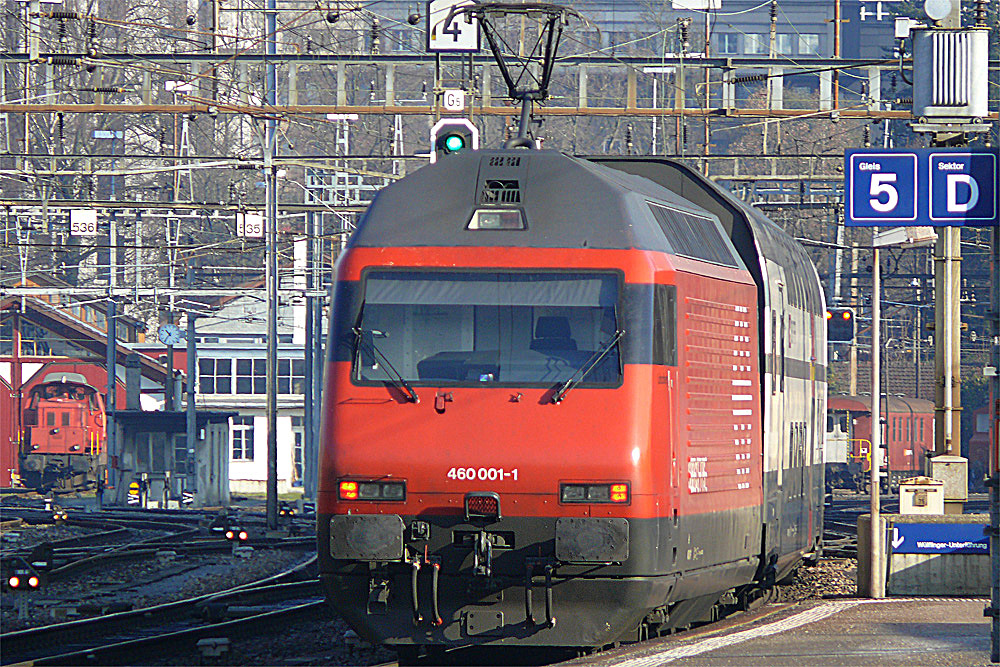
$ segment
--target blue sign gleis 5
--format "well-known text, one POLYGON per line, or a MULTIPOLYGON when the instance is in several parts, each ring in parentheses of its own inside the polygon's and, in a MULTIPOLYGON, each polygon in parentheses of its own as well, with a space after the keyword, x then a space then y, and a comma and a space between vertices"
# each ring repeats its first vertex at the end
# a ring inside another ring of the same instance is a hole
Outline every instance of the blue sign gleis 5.
POLYGON ((845 223, 854 226, 992 226, 1000 224, 1000 211, 998 207, 998 152, 994 149, 925 149, 903 150, 866 149, 845 151, 845 223))

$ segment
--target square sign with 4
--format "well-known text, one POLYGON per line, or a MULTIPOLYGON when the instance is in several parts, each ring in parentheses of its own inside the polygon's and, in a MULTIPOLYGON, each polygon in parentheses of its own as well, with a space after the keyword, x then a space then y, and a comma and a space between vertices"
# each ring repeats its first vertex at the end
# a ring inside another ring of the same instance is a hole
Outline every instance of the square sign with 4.
POLYGON ((997 151, 989 149, 942 149, 884 150, 867 149, 845 151, 845 172, 846 224, 856 226, 993 226, 999 223, 997 188, 997 151))

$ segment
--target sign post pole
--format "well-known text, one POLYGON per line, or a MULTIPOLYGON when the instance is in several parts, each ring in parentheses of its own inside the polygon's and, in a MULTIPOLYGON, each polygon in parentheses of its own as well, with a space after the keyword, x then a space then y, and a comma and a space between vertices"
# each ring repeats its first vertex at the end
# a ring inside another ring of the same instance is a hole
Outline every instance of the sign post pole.
POLYGON ((877 228, 872 228, 873 274, 872 315, 871 380, 871 438, 870 451, 871 459, 870 508, 871 530, 871 557, 869 598, 880 599, 885 597, 885 568, 882 562, 884 533, 881 529, 880 500, 881 446, 882 439, 881 418, 880 353, 880 266, 879 247, 876 242, 877 228))
POLYGON ((989 485, 990 503, 991 606, 989 610, 991 617, 991 662, 996 663, 1000 662, 1000 225, 992 229, 992 243, 991 272, 992 282, 991 293, 992 315, 992 353, 990 385, 990 400, 991 412, 989 456, 990 460, 990 481, 989 485))

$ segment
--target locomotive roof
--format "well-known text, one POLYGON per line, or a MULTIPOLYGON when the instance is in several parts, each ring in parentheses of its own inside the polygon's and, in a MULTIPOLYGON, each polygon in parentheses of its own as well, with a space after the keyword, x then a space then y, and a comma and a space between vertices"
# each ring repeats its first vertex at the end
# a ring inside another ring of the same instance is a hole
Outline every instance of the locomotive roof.
POLYGON ((588 156, 588 159, 621 171, 646 177, 718 216, 723 228, 734 244, 759 286, 763 284, 759 258, 767 257, 804 279, 791 285, 788 294, 790 304, 818 311, 825 306, 816 270, 802 246, 770 219, 688 165, 672 159, 654 157, 588 156))
POLYGON ((68 372, 56 372, 46 374, 42 382, 46 384, 55 383, 70 383, 83 385, 91 387, 86 377, 82 373, 68 372))
POLYGON ((656 215, 663 216, 661 207, 687 214, 710 224, 714 255, 723 259, 719 263, 745 268, 716 215, 648 179, 549 150, 481 150, 450 155, 407 176, 380 191, 360 221, 350 241, 350 247, 421 246, 473 246, 561 248, 644 249, 682 255, 683 238, 674 237, 672 244, 667 234, 676 233, 656 215), (466 229, 476 209, 520 209, 526 218, 526 229, 513 230, 466 229))

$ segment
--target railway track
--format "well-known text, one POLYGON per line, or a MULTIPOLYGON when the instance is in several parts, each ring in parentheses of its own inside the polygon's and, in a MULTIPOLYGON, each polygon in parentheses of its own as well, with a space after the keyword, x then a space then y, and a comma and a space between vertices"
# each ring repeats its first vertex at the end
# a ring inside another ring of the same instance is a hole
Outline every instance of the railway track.
POLYGON ((277 575, 222 591, 149 607, 0 634, 4 664, 29 662, 35 665, 73 665, 97 662, 101 664, 135 664, 137 654, 148 660, 160 652, 176 653, 184 642, 196 642, 200 639, 216 637, 233 638, 261 627, 272 627, 277 622, 316 612, 324 605, 317 580, 293 581, 316 562, 312 560, 277 575))
MULTIPOLYGON (((66 527, 91 528, 94 532, 24 548, 12 547, 0 550, 0 561, 6 569, 23 562, 43 562, 49 580, 53 581, 85 571, 107 567, 113 563, 150 559, 166 551, 175 557, 230 552, 234 546, 223 539, 222 532, 225 521, 206 522, 204 516, 174 516, 155 518, 123 513, 101 515, 97 518, 80 517, 65 513, 57 521, 66 527), (150 530, 159 533, 149 537, 142 536, 150 530)), ((263 535, 264 528, 242 518, 227 519, 249 528, 247 545, 256 548, 289 548, 312 549, 315 544, 315 537, 270 537, 263 535)), ((29 509, 22 509, 16 512, 19 521, 29 525, 53 523, 53 512, 29 509)), ((14 528, 12 519, 4 528, 5 532, 14 528)))

